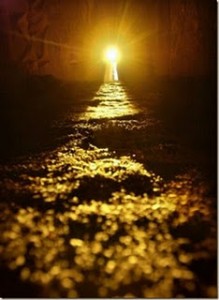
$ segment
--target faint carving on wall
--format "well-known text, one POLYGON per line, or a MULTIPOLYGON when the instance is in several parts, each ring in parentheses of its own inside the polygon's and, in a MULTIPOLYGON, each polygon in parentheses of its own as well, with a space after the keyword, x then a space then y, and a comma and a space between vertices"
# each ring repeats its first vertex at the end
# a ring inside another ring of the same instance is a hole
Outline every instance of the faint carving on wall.
POLYGON ((25 11, 17 21, 16 28, 19 32, 25 39, 25 46, 22 54, 20 59, 25 68, 29 73, 34 74, 38 74, 42 73, 44 66, 49 63, 48 52, 48 47, 46 44, 46 38, 47 30, 49 25, 48 18, 44 10, 45 0, 28 0, 28 6, 27 11, 25 11))

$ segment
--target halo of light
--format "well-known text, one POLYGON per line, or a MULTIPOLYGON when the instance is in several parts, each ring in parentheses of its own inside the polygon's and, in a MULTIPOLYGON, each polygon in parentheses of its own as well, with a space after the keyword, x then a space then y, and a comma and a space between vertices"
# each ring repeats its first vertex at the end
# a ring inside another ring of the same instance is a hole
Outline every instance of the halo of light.
POLYGON ((113 46, 111 46, 106 49, 104 57, 107 62, 111 62, 112 63, 117 62, 120 58, 120 53, 117 47, 113 46))

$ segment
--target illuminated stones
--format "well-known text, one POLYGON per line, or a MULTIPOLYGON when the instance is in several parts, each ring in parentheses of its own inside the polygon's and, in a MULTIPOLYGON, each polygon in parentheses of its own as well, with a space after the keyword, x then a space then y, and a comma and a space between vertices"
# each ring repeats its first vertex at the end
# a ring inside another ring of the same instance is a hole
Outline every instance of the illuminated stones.
POLYGON ((71 245, 75 247, 79 247, 83 246, 84 242, 82 240, 78 239, 71 239, 70 242, 71 245))
MULTIPOLYGON (((103 297, 116 294, 122 287, 135 282, 151 282, 154 288, 140 288, 138 295, 147 296, 155 296, 159 287, 159 295, 163 297, 173 296, 172 292, 175 278, 187 281, 193 280, 195 275, 190 271, 189 266, 194 257, 208 257, 208 253, 202 245, 202 255, 199 248, 199 256, 183 251, 181 247, 189 243, 189 239, 176 239, 169 232, 169 227, 188 222, 188 217, 191 218, 196 215, 199 202, 205 212, 205 218, 210 217, 210 212, 206 213, 210 209, 201 198, 194 194, 192 187, 188 189, 187 182, 182 180, 180 194, 176 193, 174 182, 170 183, 165 192, 161 196, 136 195, 125 190, 114 191, 106 203, 94 199, 88 202, 84 201, 78 197, 71 198, 64 212, 55 212, 54 208, 42 211, 29 207, 18 210, 15 215, 7 211, 11 226, 1 225, 4 229, 3 242, 5 246, 1 251, 4 261, 9 264, 11 269, 19 269, 21 280, 33 282, 43 286, 51 286, 51 291, 48 295, 57 295, 62 296, 79 295, 79 284, 87 285, 86 272, 90 274, 98 296, 103 297), (91 216, 96 216, 95 223, 89 222, 91 216), (172 215, 177 209, 182 215, 172 215), (87 227, 80 227, 79 224, 88 224, 87 227), (146 218, 144 222, 138 223, 141 218, 146 218), (171 225, 168 220, 173 218, 171 225), (27 264, 31 258, 32 264, 27 264), (55 281, 57 286, 52 286, 55 281), (123 231, 118 231, 123 227, 123 231)), ((113 168, 122 164, 128 169, 124 176, 136 171, 148 175, 141 164, 130 163, 129 158, 121 158, 120 164, 113 160, 107 160, 108 169, 106 173, 97 166, 95 170, 91 167, 90 172, 103 172, 103 176, 107 176, 112 163, 113 168), (134 166, 133 171, 129 166, 134 166)), ((35 186, 40 191, 42 180, 32 178, 32 185, 27 187, 35 192, 35 186)), ((208 239, 205 246, 213 249, 214 244, 213 239, 208 239)), ((196 288, 195 284, 187 284, 187 291, 193 292, 196 288)), ((67 154, 63 155, 59 154, 60 159, 72 159, 67 154)), ((82 167, 80 172, 88 173, 88 169, 82 167)), ((85 153, 86 164, 89 160, 89 153, 85 153)), ((105 164, 105 160, 99 157, 99 163, 105 164)), ((66 199, 68 198, 67 189, 63 189, 66 199)), ((119 177, 115 172, 114 176, 118 181, 119 177)), ((211 294, 213 290, 209 288, 208 293, 211 294)), ((42 194, 46 201, 47 195, 42 194)), ((96 155, 92 152, 92 158, 96 155)), ((59 166, 59 160, 55 161, 59 166)), ((54 190, 58 191, 54 184, 54 190)), ((65 184, 69 183, 67 178, 65 184)), ((82 178, 82 174, 78 174, 82 178)))
MULTIPOLYGON (((131 103, 125 90, 123 86, 119 83, 105 83, 100 86, 98 91, 92 101, 95 103, 98 101, 98 105, 96 106, 91 104, 87 109, 86 113, 84 113, 79 117, 82 119, 87 119, 85 120, 94 119, 110 119, 118 117, 123 117, 128 115, 132 115, 136 114, 141 111, 131 103)), ((112 78, 112 74, 106 74, 106 81, 119 80, 115 78, 112 78)), ((111 73, 113 65, 109 64, 107 69, 107 73, 111 73)))
MULTIPOLYGON (((166 298, 193 295, 198 291, 197 279, 199 275, 190 267, 195 262, 201 265, 203 260, 211 261, 217 254, 216 231, 216 224, 212 216, 215 212, 211 204, 212 200, 206 191, 205 185, 198 176, 197 172, 191 171, 167 181, 146 169, 147 161, 151 154, 147 147, 147 135, 151 130, 151 120, 111 120, 108 122, 77 125, 79 141, 73 141, 50 152, 34 157, 0 170, 5 176, 0 184, 2 200, 0 214, 1 219, 0 228, 2 233, 0 249, 2 264, 17 273, 23 283, 30 283, 40 287, 40 297, 140 297, 166 298), (109 142, 111 147, 102 147, 90 146, 85 149, 80 146, 80 130, 84 132, 88 126, 92 127, 95 137, 100 143, 101 131, 108 130, 105 135, 108 139, 113 132, 122 138, 124 130, 131 134, 134 130, 142 130, 138 137, 146 149, 137 149, 133 147, 136 136, 136 131, 127 142, 129 155, 119 148, 119 141, 109 142), (178 292, 176 281, 183 285, 178 292), (187 233, 191 232, 200 239, 197 239, 187 233)), ((206 296, 215 296, 215 288, 212 283, 203 288, 206 296)), ((159 151, 153 160, 161 160, 159 151)))

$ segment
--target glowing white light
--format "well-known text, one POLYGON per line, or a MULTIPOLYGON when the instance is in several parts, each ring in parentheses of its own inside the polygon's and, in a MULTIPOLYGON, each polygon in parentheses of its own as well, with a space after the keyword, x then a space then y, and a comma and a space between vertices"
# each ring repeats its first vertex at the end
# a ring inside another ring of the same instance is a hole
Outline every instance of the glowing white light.
POLYGON ((105 57, 107 61, 113 63, 113 62, 117 62, 120 56, 120 54, 117 48, 115 47, 110 47, 106 50, 105 55, 105 57))
POLYGON ((104 80, 105 82, 118 81, 119 79, 117 68, 117 62, 119 61, 120 57, 120 53, 117 47, 113 46, 111 46, 107 48, 104 53, 104 59, 106 63, 106 66, 104 80))

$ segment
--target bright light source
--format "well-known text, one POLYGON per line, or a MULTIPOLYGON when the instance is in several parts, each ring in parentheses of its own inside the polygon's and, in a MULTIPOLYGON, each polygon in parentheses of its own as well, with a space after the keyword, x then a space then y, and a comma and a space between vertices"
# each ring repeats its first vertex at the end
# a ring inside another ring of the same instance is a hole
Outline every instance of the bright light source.
POLYGON ((109 62, 113 63, 118 61, 120 57, 120 54, 117 48, 112 46, 113 47, 110 47, 106 50, 105 55, 105 59, 109 62))

